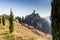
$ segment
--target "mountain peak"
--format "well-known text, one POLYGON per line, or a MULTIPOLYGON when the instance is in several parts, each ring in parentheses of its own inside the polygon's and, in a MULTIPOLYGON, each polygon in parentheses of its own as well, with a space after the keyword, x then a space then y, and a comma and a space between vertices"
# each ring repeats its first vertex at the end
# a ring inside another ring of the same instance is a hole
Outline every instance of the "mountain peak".
POLYGON ((17 18, 17 19, 21 22, 19 23, 25 23, 34 27, 34 28, 39 30, 47 34, 51 34, 50 29, 49 22, 48 24, 47 20, 43 19, 45 18, 40 17, 39 13, 35 13, 35 11, 34 9, 32 14, 26 16, 25 19, 17 18), (21 20, 19 20, 19 19, 20 19, 21 20))

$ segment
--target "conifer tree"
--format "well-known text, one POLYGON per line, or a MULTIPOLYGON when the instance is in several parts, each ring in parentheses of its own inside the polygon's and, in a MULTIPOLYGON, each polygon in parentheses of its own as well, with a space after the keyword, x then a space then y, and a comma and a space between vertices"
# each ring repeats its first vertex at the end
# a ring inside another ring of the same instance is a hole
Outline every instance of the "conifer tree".
POLYGON ((52 32, 53 40, 60 40, 60 0, 54 0, 50 3, 52 4, 51 17, 51 26, 52 32))
POLYGON ((14 24, 13 23, 14 17, 11 9, 10 11, 9 22, 9 29, 11 34, 13 31, 14 24))
POLYGON ((22 23, 24 23, 24 17, 22 17, 22 23))
POLYGON ((5 18, 3 14, 2 17, 2 23, 5 27, 5 18))

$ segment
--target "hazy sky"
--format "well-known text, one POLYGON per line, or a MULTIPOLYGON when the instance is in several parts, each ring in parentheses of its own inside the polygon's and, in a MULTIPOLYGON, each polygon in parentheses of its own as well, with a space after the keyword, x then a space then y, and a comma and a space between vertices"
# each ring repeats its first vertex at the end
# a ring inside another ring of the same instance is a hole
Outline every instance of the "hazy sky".
POLYGON ((0 0, 0 15, 4 14, 8 14, 8 16, 10 12, 10 8, 12 8, 12 10, 15 16, 25 16, 30 14, 34 11, 32 10, 36 10, 36 14, 38 12, 41 17, 45 17, 50 15, 51 5, 50 4, 50 0, 0 0))

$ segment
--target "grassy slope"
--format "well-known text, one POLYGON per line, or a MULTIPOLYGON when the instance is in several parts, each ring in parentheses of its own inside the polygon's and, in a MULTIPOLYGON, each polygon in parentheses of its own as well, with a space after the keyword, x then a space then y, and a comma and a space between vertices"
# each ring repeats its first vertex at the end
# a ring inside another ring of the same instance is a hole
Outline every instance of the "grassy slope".
POLYGON ((0 40, 44 40, 48 37, 46 35, 42 36, 40 36, 36 34, 33 32, 31 32, 33 31, 29 29, 22 25, 17 22, 14 21, 14 32, 11 34, 9 34, 9 23, 7 19, 6 21, 6 25, 4 27, 1 23, 0 26, 0 40))

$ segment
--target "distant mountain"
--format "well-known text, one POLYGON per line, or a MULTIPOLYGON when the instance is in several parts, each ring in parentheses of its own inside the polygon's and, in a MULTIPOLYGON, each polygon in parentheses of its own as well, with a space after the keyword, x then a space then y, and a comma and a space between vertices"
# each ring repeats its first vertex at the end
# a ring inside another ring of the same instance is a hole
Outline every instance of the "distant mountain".
POLYGON ((32 14, 28 15, 24 18, 20 18, 20 19, 19 21, 19 17, 16 17, 16 19, 18 19, 19 22, 22 23, 28 24, 28 27, 30 25, 34 27, 35 29, 39 29, 38 30, 43 32, 47 34, 51 34, 50 27, 49 23, 48 22, 45 18, 39 17, 41 16, 37 13, 35 13, 35 9, 32 14))
POLYGON ((7 25, 3 26, 4 25, 0 24, 0 40, 47 40, 45 39, 50 40, 53 38, 51 37, 53 36, 49 35, 43 34, 45 33, 35 29, 29 29, 25 26, 21 24, 18 22, 14 21, 14 30, 10 35, 9 26, 9 20, 6 19, 6 23, 5 24, 7 25))
POLYGON ((48 17, 45 17, 46 20, 51 24, 50 16, 46 16, 48 17))
POLYGON ((50 33, 51 31, 51 23, 50 16, 49 16, 45 17, 45 18, 49 24, 50 28, 50 33))
MULTIPOLYGON (((24 40, 25 39, 25 40, 29 39, 27 40, 51 40, 52 38, 52 36, 47 34, 45 34, 45 33, 33 28, 30 28, 30 29, 26 27, 27 23, 26 25, 18 23, 19 22, 14 21, 14 31, 18 34, 16 35, 21 35, 19 36, 24 40), (23 39, 23 38, 24 38, 24 39, 23 39)), ((31 25, 30 27, 32 27, 31 25)), ((28 27, 29 27, 29 26, 28 25, 28 27)))

